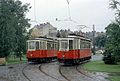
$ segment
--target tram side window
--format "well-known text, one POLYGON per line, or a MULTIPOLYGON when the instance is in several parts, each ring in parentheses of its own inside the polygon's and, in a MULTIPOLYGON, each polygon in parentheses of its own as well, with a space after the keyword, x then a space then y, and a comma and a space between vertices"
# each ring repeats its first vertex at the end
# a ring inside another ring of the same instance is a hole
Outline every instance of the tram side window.
POLYGON ((29 44, 29 49, 35 49, 35 42, 34 41, 30 41, 29 44))
POLYGON ((47 49, 49 50, 54 49, 54 43, 52 42, 48 42, 47 45, 47 49))
POLYGON ((88 45, 90 49, 91 47, 91 43, 89 41, 88 45))
POLYGON ((86 41, 84 41, 84 47, 82 48, 86 48, 86 41))
POLYGON ((73 48, 73 40, 69 40, 69 50, 72 50, 73 48))
POLYGON ((49 41, 47 44, 47 50, 50 50, 51 49, 51 45, 49 41))
POLYGON ((56 48, 56 44, 54 42, 54 51, 56 48))
POLYGON ((42 47, 42 42, 40 42, 40 50, 44 49, 42 47))
POLYGON ((39 42, 37 40, 36 45, 36 50, 40 49, 39 48, 39 42))
POLYGON ((46 42, 45 41, 41 41, 40 44, 40 49, 42 50, 46 49, 46 42))
POLYGON ((80 44, 80 48, 83 48, 83 41, 81 40, 80 44))
POLYGON ((85 42, 83 40, 83 47, 81 48, 85 48, 85 42))
POLYGON ((88 48, 87 43, 88 42, 84 41, 84 48, 88 48))
POLYGON ((87 42, 87 48, 91 48, 89 46, 89 42, 87 42))
POLYGON ((51 44, 51 48, 53 51, 54 47, 54 43, 51 44))
POLYGON ((58 44, 56 42, 55 45, 54 49, 57 50, 58 50, 58 44))
POLYGON ((46 41, 45 43, 44 41, 42 46, 45 51, 46 48, 46 41))
POLYGON ((76 38, 74 41, 74 49, 78 48, 77 47, 76 42, 76 38))
POLYGON ((90 48, 90 44, 87 40, 85 43, 85 47, 83 48, 90 48))
POLYGON ((67 50, 68 46, 68 41, 61 41, 61 50, 67 50))
POLYGON ((81 40, 80 45, 80 47, 81 49, 86 48, 86 44, 84 40, 81 40))

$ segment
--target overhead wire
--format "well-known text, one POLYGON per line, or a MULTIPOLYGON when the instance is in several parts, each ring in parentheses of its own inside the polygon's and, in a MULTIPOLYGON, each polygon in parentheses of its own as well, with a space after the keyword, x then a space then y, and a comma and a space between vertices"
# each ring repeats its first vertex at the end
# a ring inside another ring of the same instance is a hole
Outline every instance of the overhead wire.
POLYGON ((82 25, 81 25, 76 21, 72 19, 70 11, 70 5, 69 5, 71 0, 67 0, 68 10, 68 20, 76 24, 78 25, 76 26, 83 26, 81 27, 82 29, 86 27, 88 26, 82 25))
MULTIPOLYGON (((81 29, 87 28, 91 28, 92 25, 88 25, 90 26, 86 25, 88 26, 78 23, 80 22, 78 22, 72 19, 70 9, 70 4, 71 0, 65 0, 67 1, 68 11, 68 19, 60 20, 57 18, 56 17, 56 21, 70 21, 78 25, 75 25, 81 29)), ((29 22, 31 22, 38 23, 40 22, 37 22, 36 17, 36 1, 34 0, 34 19, 29 22)), ((52 20, 52 22, 53 22, 53 21, 52 20)))
POLYGON ((69 4, 70 2, 71 1, 67 0, 68 8, 68 12, 69 20, 71 20, 70 8, 69 4))
POLYGON ((34 7, 34 12, 33 10, 34 14, 33 12, 34 16, 34 19, 29 22, 31 22, 38 23, 36 19, 36 1, 34 0, 33 4, 34 3, 33 7, 34 5, 33 9, 34 7))
POLYGON ((34 0, 34 19, 36 22, 36 1, 34 0))

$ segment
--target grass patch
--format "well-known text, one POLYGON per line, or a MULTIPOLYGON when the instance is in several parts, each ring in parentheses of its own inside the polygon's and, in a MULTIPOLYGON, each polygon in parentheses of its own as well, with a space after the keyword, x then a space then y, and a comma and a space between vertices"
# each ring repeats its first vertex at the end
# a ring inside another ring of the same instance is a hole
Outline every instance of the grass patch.
POLYGON ((120 81, 120 76, 111 76, 107 79, 110 79, 112 81, 120 81))
POLYGON ((6 64, 17 64, 26 63, 28 61, 24 60, 20 61, 21 60, 10 60, 6 62, 8 63, 6 64))
POLYGON ((107 72, 120 72, 120 64, 118 65, 108 65, 103 63, 103 61, 93 61, 86 63, 83 67, 88 70, 93 71, 107 72))
POLYGON ((106 72, 110 73, 110 75, 109 79, 112 81, 120 81, 120 76, 119 78, 120 74, 120 64, 116 65, 108 65, 103 63, 105 62, 101 61, 92 61, 90 62, 89 62, 83 65, 85 66, 83 66, 86 70, 96 72, 106 72))
POLYGON ((9 56, 7 60, 7 64, 19 64, 27 62, 26 55, 23 55, 22 57, 22 61, 20 61, 20 58, 16 58, 15 56, 9 56))

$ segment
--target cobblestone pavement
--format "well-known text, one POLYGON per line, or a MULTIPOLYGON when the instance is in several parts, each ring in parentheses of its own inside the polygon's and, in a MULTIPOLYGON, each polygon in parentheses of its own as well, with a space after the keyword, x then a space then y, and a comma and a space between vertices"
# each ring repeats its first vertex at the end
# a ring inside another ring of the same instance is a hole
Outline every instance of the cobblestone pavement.
MULTIPOLYGON (((87 72, 82 66, 83 65, 73 66, 65 66, 61 65, 57 62, 50 62, 52 63, 36 64, 19 64, 3 66, 0 66, 0 81, 109 81, 104 78, 108 77, 107 74, 108 73, 102 73, 98 72, 94 73, 87 72)), ((100 55, 100 58, 97 54, 96 56, 93 56, 92 60, 99 60, 103 57, 100 55)))

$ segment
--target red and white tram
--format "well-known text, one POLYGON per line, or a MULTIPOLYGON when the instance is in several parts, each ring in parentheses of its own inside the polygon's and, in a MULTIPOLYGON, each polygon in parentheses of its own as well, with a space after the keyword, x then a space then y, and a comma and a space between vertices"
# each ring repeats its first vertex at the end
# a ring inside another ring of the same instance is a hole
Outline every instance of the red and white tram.
POLYGON ((50 61, 56 58, 57 58, 57 50, 58 46, 57 48, 58 44, 57 46, 58 43, 56 39, 48 38, 44 37, 41 37, 33 39, 27 41, 27 46, 28 48, 27 53, 27 57, 28 61, 37 62, 45 62, 50 61))
POLYGON ((67 64, 65 63, 75 64, 83 61, 88 60, 91 58, 91 43, 90 39, 86 39, 85 37, 79 35, 71 34, 71 35, 65 38, 58 38, 59 44, 59 50, 57 56, 59 62, 62 63, 67 64))

